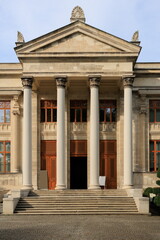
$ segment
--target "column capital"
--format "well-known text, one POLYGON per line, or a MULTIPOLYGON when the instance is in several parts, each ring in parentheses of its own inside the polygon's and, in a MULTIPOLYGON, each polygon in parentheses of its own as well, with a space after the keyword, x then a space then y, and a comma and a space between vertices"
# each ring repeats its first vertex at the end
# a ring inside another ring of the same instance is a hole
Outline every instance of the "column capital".
POLYGON ((65 88, 67 81, 67 77, 65 76, 57 76, 59 77, 55 77, 57 85, 57 87, 61 87, 65 88))
POLYGON ((25 87, 32 88, 33 78, 34 77, 30 76, 25 77, 25 76, 21 78, 23 87, 25 87))
POLYGON ((124 87, 129 87, 127 86, 132 87, 133 86, 133 82, 134 82, 135 75, 126 75, 122 76, 122 78, 124 87))
POLYGON ((90 76, 88 77, 90 82, 90 87, 99 87, 100 84, 101 76, 90 76))

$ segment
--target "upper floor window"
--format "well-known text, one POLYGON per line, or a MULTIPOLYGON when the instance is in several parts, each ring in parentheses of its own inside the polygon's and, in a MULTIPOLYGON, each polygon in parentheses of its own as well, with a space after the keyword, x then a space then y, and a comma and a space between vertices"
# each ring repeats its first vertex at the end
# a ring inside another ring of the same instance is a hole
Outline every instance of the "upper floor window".
POLYGON ((85 100, 71 100, 70 103, 70 122, 87 122, 87 101, 85 100))
POLYGON ((160 100, 150 100, 149 105, 149 112, 150 122, 152 122, 157 123, 155 122, 160 122, 160 100))
POLYGON ((10 123, 10 101, 0 101, 0 123, 10 123))
POLYGON ((10 172, 10 141, 0 141, 0 173, 5 173, 10 172))
POLYGON ((158 169, 159 167, 160 169, 160 140, 153 140, 155 141, 150 141, 150 171, 157 171, 158 169))
POLYGON ((53 100, 41 100, 41 122, 57 122, 57 101, 53 100))
POLYGON ((100 100, 100 122, 106 123, 107 122, 116 122, 116 115, 117 109, 116 104, 116 100, 100 100))

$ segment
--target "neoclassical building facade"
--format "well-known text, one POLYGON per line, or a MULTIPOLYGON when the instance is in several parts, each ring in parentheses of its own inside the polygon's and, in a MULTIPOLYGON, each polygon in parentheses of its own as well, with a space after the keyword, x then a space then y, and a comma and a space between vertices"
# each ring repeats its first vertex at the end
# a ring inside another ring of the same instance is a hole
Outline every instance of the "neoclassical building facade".
POLYGON ((129 42, 86 24, 84 14, 81 8, 77 7, 72 10, 71 23, 61 28, 25 43, 22 33, 18 33, 15 51, 20 63, 0 63, 0 189, 95 189, 99 189, 99 176, 106 176, 106 189, 125 188, 143 188, 156 185, 156 172, 160 164, 160 63, 137 63, 141 49, 137 31, 129 42))

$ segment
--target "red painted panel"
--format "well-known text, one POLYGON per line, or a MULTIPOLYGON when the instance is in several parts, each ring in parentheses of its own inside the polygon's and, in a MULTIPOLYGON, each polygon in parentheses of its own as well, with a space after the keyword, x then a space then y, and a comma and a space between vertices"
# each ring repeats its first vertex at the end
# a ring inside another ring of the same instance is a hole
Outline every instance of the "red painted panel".
POLYGON ((113 189, 117 188, 117 171, 116 154, 116 141, 114 140, 104 140, 100 141, 100 175, 102 176, 106 176, 106 188, 113 189))
POLYGON ((83 157, 87 156, 87 141, 85 140, 71 140, 70 143, 70 153, 71 157, 73 157, 78 156, 76 157, 85 156, 83 157))
POLYGON ((42 142, 41 140, 41 170, 47 170, 48 178, 48 188, 51 189, 55 189, 56 185, 56 141, 47 141, 43 140, 42 142))

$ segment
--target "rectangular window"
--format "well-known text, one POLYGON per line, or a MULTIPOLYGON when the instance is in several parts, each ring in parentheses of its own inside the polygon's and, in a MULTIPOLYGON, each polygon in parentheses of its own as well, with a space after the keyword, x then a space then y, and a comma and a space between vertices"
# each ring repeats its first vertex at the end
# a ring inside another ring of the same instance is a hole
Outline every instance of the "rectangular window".
POLYGON ((150 171, 154 171, 154 172, 158 170, 159 167, 160 169, 160 140, 152 140, 154 141, 150 141, 150 171))
POLYGON ((150 100, 149 105, 149 114, 150 122, 153 123, 160 122, 160 100, 150 100))
POLYGON ((71 100, 70 103, 70 122, 87 122, 87 101, 85 100, 71 100))
POLYGON ((10 141, 0 141, 0 173, 6 173, 10 172, 10 141))
POLYGON ((106 123, 107 122, 116 122, 116 112, 117 114, 116 100, 100 100, 100 122, 106 123))
POLYGON ((10 123, 10 101, 0 101, 0 123, 10 123))
POLYGON ((41 122, 57 122, 57 102, 54 100, 41 100, 41 122))

